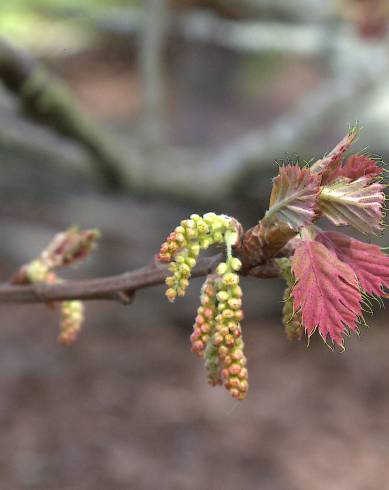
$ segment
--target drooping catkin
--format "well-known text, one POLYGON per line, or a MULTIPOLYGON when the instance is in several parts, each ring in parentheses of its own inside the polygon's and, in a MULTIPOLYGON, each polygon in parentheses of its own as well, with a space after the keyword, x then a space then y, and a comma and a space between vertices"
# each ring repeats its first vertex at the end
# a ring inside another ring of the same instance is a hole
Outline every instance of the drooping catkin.
POLYGON ((184 296, 192 271, 195 266, 201 250, 208 249, 211 245, 222 244, 226 243, 226 234, 236 232, 235 220, 227 216, 208 213, 201 217, 196 214, 191 215, 189 219, 183 220, 177 228, 168 236, 166 241, 161 245, 157 260, 169 263, 169 271, 173 274, 166 279, 166 283, 168 287, 166 294, 167 298, 172 302, 179 296, 184 296))
POLYGON ((239 285, 239 276, 237 272, 242 265, 239 259, 230 256, 225 262, 220 263, 216 269, 216 274, 209 275, 203 285, 201 293, 201 303, 197 313, 193 332, 191 336, 192 350, 199 357, 204 358, 205 366, 208 377, 208 381, 212 386, 223 385, 235 399, 243 400, 246 396, 248 389, 248 380, 247 363, 245 355, 240 323, 243 318, 242 303, 242 291, 239 285))
POLYGON ((285 333, 288 339, 292 341, 297 340, 301 340, 304 334, 304 327, 302 323, 301 312, 299 311, 295 312, 293 305, 293 299, 291 296, 291 291, 293 287, 289 286, 285 289, 283 298, 284 302, 282 313, 283 313, 282 321, 285 329, 285 333))
POLYGON ((305 329, 302 320, 301 312, 294 309, 294 304, 292 294, 292 290, 295 284, 295 280, 291 268, 291 262, 289 258, 283 258, 276 260, 279 266, 287 285, 283 295, 283 301, 284 303, 282 313, 282 320, 287 338, 292 341, 297 340, 301 340, 304 335, 305 329))
MULTIPOLYGON (((54 284, 62 282, 62 278, 58 277, 55 271, 59 268, 67 267, 75 265, 86 259, 93 251, 100 233, 97 229, 90 229, 82 230, 77 227, 72 227, 62 232, 57 233, 37 258, 22 266, 12 278, 12 284, 33 284, 37 283, 54 284)), ((59 341, 64 344, 69 345, 75 341, 81 329, 84 319, 84 307, 82 302, 77 300, 62 301, 60 304, 61 316, 59 341)))
POLYGON ((197 311, 197 314, 193 328, 193 332, 190 338, 192 347, 191 350, 199 357, 203 358, 206 347, 214 333, 215 327, 215 319, 217 310, 216 307, 216 289, 215 280, 212 276, 208 276, 203 285, 201 291, 200 299, 201 301, 200 305, 197 311))
POLYGON ((246 397, 248 389, 248 380, 247 361, 244 352, 244 346, 240 323, 243 318, 242 301, 242 291, 239 285, 239 276, 237 272, 241 267, 241 263, 239 259, 230 256, 226 261, 219 264, 216 271, 220 278, 216 281, 217 289, 217 305, 218 313, 216 317, 215 333, 212 338, 212 343, 217 349, 218 357, 221 367, 220 371, 222 382, 225 387, 235 399, 243 400, 246 397))
POLYGON ((61 311, 60 334, 58 338, 59 342, 66 345, 70 345, 74 343, 82 327, 84 319, 84 307, 82 302, 77 300, 72 300, 70 301, 63 301, 61 304, 61 311))

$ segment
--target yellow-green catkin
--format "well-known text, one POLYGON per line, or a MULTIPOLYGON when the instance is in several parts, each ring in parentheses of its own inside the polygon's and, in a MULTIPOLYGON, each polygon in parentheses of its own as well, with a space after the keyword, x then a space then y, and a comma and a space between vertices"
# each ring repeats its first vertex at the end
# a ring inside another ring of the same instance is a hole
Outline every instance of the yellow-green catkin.
POLYGON ((196 264, 200 251, 208 248, 212 245, 219 244, 224 244, 226 241, 226 233, 235 233, 235 227, 234 220, 227 216, 208 213, 201 217, 195 214, 191 215, 189 219, 183 220, 168 237, 166 241, 162 244, 157 259, 163 262, 170 262, 169 271, 173 274, 166 279, 167 288, 166 295, 169 301, 173 302, 177 296, 184 296, 193 269, 196 264))
POLYGON ((209 383, 213 386, 222 384, 221 373, 221 366, 219 361, 217 348, 212 344, 212 338, 215 332, 215 319, 218 313, 217 306, 215 276, 208 276, 202 287, 201 294, 201 304, 197 311, 197 314, 193 328, 193 332, 190 338, 192 347, 191 349, 199 358, 205 358, 205 366, 207 373, 209 383))
POLYGON ((201 291, 201 303, 197 311, 197 314, 193 328, 193 332, 190 338, 191 342, 191 350, 200 358, 204 357, 205 348, 214 332, 215 324, 215 319, 217 311, 216 306, 216 291, 215 280, 210 276, 208 276, 203 285, 201 291))
POLYGON ((61 303, 61 313, 60 334, 58 339, 62 344, 69 345, 73 344, 77 338, 80 332, 84 319, 84 307, 82 302, 77 300, 71 300, 69 301, 65 301, 61 303))
POLYGON ((248 379, 247 362, 244 352, 244 346, 240 323, 243 318, 242 303, 242 291, 239 285, 239 276, 237 272, 241 267, 241 262, 237 258, 229 257, 226 262, 220 263, 216 270, 219 277, 216 283, 217 295, 216 293, 218 313, 215 318, 215 332, 211 339, 212 344, 217 350, 217 356, 220 366, 220 374, 221 382, 235 399, 241 400, 246 397, 248 389, 248 379))
POLYGON ((286 282, 287 286, 284 292, 283 299, 284 303, 282 313, 282 320, 287 338, 292 341, 297 340, 301 340, 304 335, 305 328, 302 322, 301 311, 295 311, 293 302, 292 291, 295 283, 295 279, 292 272, 290 259, 286 258, 276 260, 282 272, 282 274, 286 282))
POLYGON ((25 272, 29 283, 46 282, 50 274, 50 270, 46 264, 39 258, 32 261, 25 266, 25 272))
POLYGON ((304 327, 302 323, 301 313, 300 311, 294 312, 293 299, 291 295, 292 286, 289 286, 285 289, 283 298, 284 302, 283 311, 283 317, 282 317, 286 335, 289 340, 301 340, 304 334, 304 327))

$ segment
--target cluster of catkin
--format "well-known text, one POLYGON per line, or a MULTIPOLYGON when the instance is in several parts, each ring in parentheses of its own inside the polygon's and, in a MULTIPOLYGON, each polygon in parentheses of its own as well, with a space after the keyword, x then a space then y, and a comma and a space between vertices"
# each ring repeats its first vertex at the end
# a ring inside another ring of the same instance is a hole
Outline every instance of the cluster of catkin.
POLYGON ((203 284, 201 292, 201 303, 198 309, 191 338, 192 351, 199 357, 204 359, 209 382, 212 386, 223 385, 235 399, 243 400, 246 396, 248 389, 248 376, 240 323, 243 318, 242 303, 242 291, 239 285, 239 271, 242 265, 239 259, 232 257, 231 248, 238 238, 237 223, 230 217, 208 213, 202 217, 194 215, 180 223, 161 246, 158 259, 163 262, 170 262, 169 271, 173 274, 166 279, 167 288, 166 295, 171 302, 178 296, 183 296, 188 285, 192 270, 201 251, 213 245, 224 245, 227 249, 227 260, 218 264, 215 273, 208 276, 203 284))
MULTIPOLYGON (((82 261, 90 255, 100 234, 97 229, 81 230, 75 227, 72 227, 65 231, 57 234, 53 239, 37 258, 30 262, 22 266, 12 279, 13 284, 28 284, 39 283, 54 284, 62 281, 57 275, 55 271, 60 268, 72 266, 82 261)), ((62 301, 60 307, 61 314, 59 340, 62 344, 69 345, 75 341, 82 327, 84 320, 84 306, 82 302, 78 300, 62 301)))

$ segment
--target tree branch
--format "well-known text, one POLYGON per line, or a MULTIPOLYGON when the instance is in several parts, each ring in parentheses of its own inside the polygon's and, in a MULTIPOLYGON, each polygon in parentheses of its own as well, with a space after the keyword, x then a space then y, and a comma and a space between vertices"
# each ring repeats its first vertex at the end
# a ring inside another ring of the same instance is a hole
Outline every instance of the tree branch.
POLYGON ((5 40, 0 38, 0 78, 8 89, 18 96, 22 109, 28 117, 41 124, 48 126, 57 132, 82 144, 92 156, 96 172, 109 188, 121 188, 128 187, 125 176, 122 170, 123 165, 111 142, 106 137, 103 131, 91 122, 90 118, 78 109, 76 102, 63 84, 49 75, 42 66, 26 53, 11 46, 5 40))
MULTIPOLYGON (((0 287, 0 304, 19 303, 46 303, 76 299, 81 300, 115 300, 125 304, 130 303, 135 291, 164 283, 165 279, 170 273, 165 265, 153 264, 135 270, 117 275, 100 278, 67 282, 55 284, 38 283, 24 286, 4 285, 0 287)), ((270 261, 262 265, 256 266, 247 274, 262 278, 272 278, 280 276, 280 271, 275 261, 270 261)), ((191 276, 198 277, 204 276, 211 272, 215 266, 221 259, 221 253, 210 257, 200 259, 191 276)))
POLYGON ((163 142, 165 134, 164 113, 165 90, 164 77, 164 56, 166 36, 168 29, 168 5, 166 0, 145 0, 143 10, 143 21, 138 36, 138 63, 144 89, 143 106, 143 126, 146 143, 151 144, 159 144, 163 142))

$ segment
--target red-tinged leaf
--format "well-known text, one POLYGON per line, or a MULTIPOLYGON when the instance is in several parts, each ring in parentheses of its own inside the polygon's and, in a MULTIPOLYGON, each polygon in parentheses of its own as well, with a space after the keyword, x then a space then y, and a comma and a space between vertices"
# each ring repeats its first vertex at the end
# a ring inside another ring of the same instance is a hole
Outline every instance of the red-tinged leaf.
POLYGON ((359 128, 356 124, 335 147, 331 152, 324 157, 313 164, 310 168, 313 173, 321 174, 322 178, 322 184, 327 183, 330 175, 336 171, 340 167, 343 156, 350 147, 357 137, 359 133, 359 128))
POLYGON ((363 233, 367 233, 372 234, 382 229, 382 222, 383 208, 385 197, 383 190, 384 186, 377 182, 373 182, 367 177, 362 177, 354 181, 344 178, 339 179, 322 188, 319 199, 319 206, 324 215, 336 225, 350 225, 363 233))
POLYGON ((324 232, 317 235, 316 240, 323 244, 328 248, 333 251, 341 261, 347 263, 352 269, 356 275, 362 288, 366 293, 378 296, 385 297, 384 288, 389 288, 389 257, 382 252, 379 246, 362 242, 337 232, 324 232))
POLYGON ((297 231, 304 226, 311 223, 315 216, 315 207, 319 192, 319 179, 317 175, 313 175, 308 168, 301 168, 297 165, 288 165, 280 167, 278 176, 274 179, 269 208, 263 220, 267 223, 280 222, 287 223, 293 230, 297 231))
POLYGON ((295 311, 301 310, 303 324, 309 337, 317 328, 322 338, 326 341, 328 337, 336 344, 343 346, 343 335, 347 333, 347 329, 354 331, 357 329, 357 321, 361 313, 361 295, 357 279, 351 267, 338 259, 334 252, 330 251, 320 242, 309 240, 303 240, 298 245, 292 258, 292 270, 297 281, 292 290, 295 311))
POLYGON ((344 177, 348 178, 352 180, 356 180, 361 177, 365 177, 371 180, 381 175, 384 169, 378 165, 376 161, 366 156, 362 155, 351 155, 347 160, 345 164, 330 175, 327 180, 330 182, 335 180, 340 177, 344 177))

